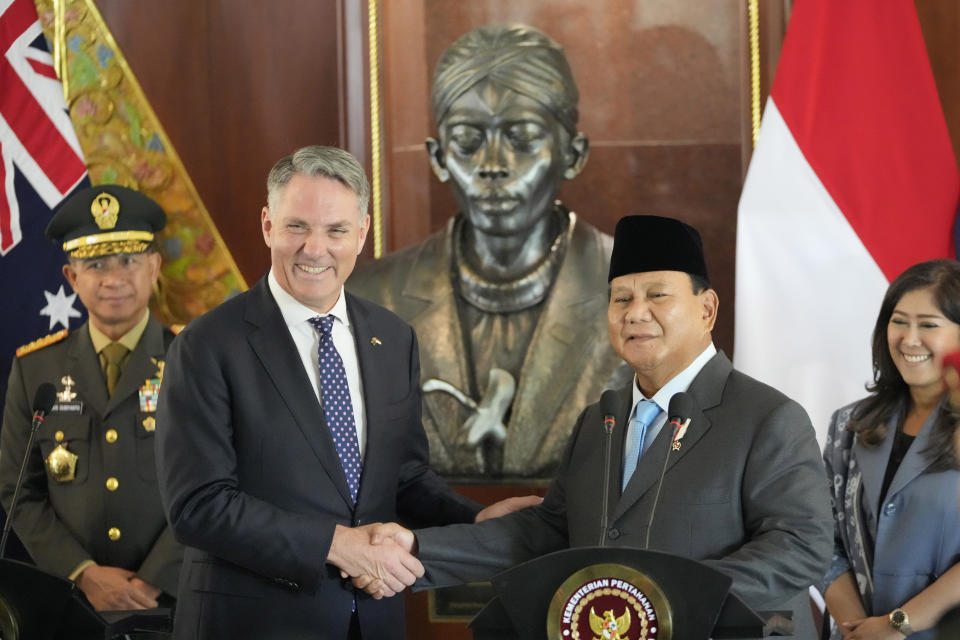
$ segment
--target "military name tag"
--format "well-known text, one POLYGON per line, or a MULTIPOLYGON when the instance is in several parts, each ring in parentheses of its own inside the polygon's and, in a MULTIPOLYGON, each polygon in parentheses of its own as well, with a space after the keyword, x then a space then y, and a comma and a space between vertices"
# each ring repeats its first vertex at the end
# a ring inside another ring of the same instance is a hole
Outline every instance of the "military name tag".
POLYGON ((160 384, 161 380, 157 378, 146 380, 144 385, 140 387, 139 392, 140 412, 155 412, 157 407, 157 401, 160 389, 160 384))
POLYGON ((54 404, 51 409, 51 413, 65 413, 82 414, 84 409, 83 401, 75 401, 73 402, 61 402, 54 404))

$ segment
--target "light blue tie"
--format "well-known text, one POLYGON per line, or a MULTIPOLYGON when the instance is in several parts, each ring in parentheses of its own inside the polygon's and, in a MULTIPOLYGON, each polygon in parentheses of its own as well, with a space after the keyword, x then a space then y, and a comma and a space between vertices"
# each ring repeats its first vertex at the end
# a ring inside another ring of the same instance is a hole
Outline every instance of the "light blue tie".
POLYGON ((661 412, 660 406, 649 400, 641 400, 636 406, 630 424, 629 434, 631 438, 628 449, 624 457, 624 470, 621 490, 624 491, 637 466, 644 449, 644 443, 650 426, 661 412))

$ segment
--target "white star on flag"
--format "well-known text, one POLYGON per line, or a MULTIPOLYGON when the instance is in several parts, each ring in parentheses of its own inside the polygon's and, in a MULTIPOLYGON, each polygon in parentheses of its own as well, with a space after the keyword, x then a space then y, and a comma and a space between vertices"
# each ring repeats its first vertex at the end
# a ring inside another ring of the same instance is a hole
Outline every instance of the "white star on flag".
POLYGON ((38 313, 41 315, 46 315, 50 317, 49 330, 52 331, 56 324, 60 324, 65 328, 69 328, 69 319, 73 317, 81 317, 81 313, 72 307, 77 294, 65 295, 63 286, 61 285, 57 293, 53 294, 47 291, 43 291, 47 301, 47 305, 38 313))

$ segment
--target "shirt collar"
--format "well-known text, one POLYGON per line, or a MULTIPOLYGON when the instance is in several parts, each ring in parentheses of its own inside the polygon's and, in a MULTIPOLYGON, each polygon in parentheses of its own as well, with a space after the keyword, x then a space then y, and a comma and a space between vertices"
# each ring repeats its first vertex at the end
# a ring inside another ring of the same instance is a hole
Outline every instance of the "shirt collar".
POLYGON ((349 320, 345 301, 344 290, 341 286, 337 301, 327 314, 321 314, 303 304, 297 300, 282 287, 277 280, 271 267, 268 277, 268 286, 274 298, 287 325, 292 327, 308 321, 316 316, 332 315, 345 325, 349 327, 349 320))
POLYGON ((716 355, 717 351, 712 341, 692 363, 666 383, 652 398, 646 398, 639 389, 636 377, 634 377, 633 392, 633 409, 631 413, 631 420, 638 402, 642 400, 650 400, 657 404, 664 412, 668 411, 670 399, 677 393, 687 391, 695 378, 710 359, 716 355))
POLYGON ((135 349, 141 338, 144 332, 149 319, 149 310, 145 309, 142 317, 135 326, 117 340, 115 341, 111 339, 93 325, 95 324, 91 320, 88 324, 89 334, 96 353, 100 353, 105 347, 113 342, 118 342, 127 348, 131 352, 135 349))

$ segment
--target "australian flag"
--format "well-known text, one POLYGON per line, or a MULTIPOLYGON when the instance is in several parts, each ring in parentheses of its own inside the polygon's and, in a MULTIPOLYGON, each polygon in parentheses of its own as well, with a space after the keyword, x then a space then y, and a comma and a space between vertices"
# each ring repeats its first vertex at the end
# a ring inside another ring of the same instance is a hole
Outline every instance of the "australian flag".
POLYGON ((85 320, 86 312, 61 273, 65 258, 61 248, 45 238, 43 233, 57 205, 74 190, 89 185, 85 163, 74 131, 33 0, 0 0, 0 416, 4 404, 10 369, 17 347, 57 330, 75 328, 85 320))

